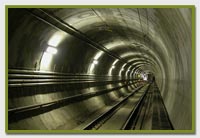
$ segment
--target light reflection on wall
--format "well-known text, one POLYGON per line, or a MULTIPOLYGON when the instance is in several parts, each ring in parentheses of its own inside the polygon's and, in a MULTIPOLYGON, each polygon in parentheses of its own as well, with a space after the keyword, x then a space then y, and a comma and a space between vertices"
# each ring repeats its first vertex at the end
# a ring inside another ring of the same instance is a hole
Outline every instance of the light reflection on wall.
POLYGON ((54 33, 51 37, 48 42, 48 45, 56 47, 63 41, 64 37, 66 37, 66 33, 62 32, 59 31, 59 32, 54 33))
POLYGON ((115 48, 124 46, 124 42, 120 40, 117 41, 116 39, 114 42, 109 42, 111 43, 104 44, 107 49, 114 49, 115 48))
POLYGON ((92 63, 90 65, 89 69, 88 74, 93 74, 94 73, 94 69, 96 65, 97 65, 99 61, 98 61, 101 56, 102 56, 103 52, 104 51, 99 51, 94 57, 92 63))
POLYGON ((137 60, 141 60, 141 58, 133 58, 135 59, 131 59, 126 62, 129 62, 136 61, 137 60))
POLYGON ((53 54, 54 56, 57 52, 57 49, 54 47, 57 47, 63 40, 65 36, 66 38, 66 33, 62 32, 59 31, 59 32, 54 33, 50 38, 47 44, 48 44, 48 46, 45 52, 43 53, 40 65, 40 70, 44 70, 45 71, 50 70, 51 66, 52 58, 53 60, 53 54))
POLYGON ((119 72, 119 76, 121 76, 122 72, 123 70, 124 72, 124 67, 125 67, 127 63, 123 64, 123 65, 120 70, 119 72))
POLYGON ((133 73, 134 69, 132 69, 130 74, 130 78, 133 78, 133 73))
POLYGON ((115 67, 115 65, 119 60, 120 59, 116 59, 113 63, 109 70, 109 71, 108 75, 111 76, 112 75, 112 71, 115 67))
POLYGON ((40 68, 40 70, 48 70, 50 66, 52 59, 53 55, 51 53, 45 52, 44 53, 42 57, 40 68))
POLYGON ((123 54, 119 57, 123 58, 136 55, 140 55, 136 52, 128 52, 123 54))
POLYGON ((137 77, 138 77, 138 69, 136 69, 134 73, 134 76, 137 77))
POLYGON ((126 74, 126 78, 128 78, 128 74, 130 70, 130 68, 133 66, 129 66, 125 74, 126 74))

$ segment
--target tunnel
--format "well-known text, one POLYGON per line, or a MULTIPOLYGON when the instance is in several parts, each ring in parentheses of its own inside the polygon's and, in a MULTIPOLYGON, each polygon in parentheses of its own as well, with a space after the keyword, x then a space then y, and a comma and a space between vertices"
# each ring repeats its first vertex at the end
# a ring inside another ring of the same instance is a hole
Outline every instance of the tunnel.
POLYGON ((192 12, 192 8, 158 8, 106 7, 99 8, 91 7, 75 8, 77 7, 59 8, 11 8, 7 8, 8 45, 8 130, 192 130, 192 12))

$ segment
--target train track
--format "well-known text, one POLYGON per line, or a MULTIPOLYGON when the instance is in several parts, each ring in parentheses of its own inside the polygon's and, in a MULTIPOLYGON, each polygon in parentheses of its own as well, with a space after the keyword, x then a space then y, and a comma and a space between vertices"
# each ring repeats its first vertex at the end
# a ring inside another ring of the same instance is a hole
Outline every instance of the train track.
POLYGON ((136 110, 140 105, 141 102, 145 96, 146 93, 150 85, 148 84, 145 85, 140 87, 135 90, 130 94, 124 98, 124 99, 117 103, 113 106, 107 111, 99 116, 89 123, 82 128, 83 130, 87 130, 110 129, 122 129, 124 128, 124 124, 123 120, 119 119, 122 114, 124 115, 125 115, 125 113, 123 114, 123 110, 128 110, 126 114, 128 119, 132 112, 136 111, 136 110), (117 120, 117 125, 115 125, 115 123, 117 120), (131 105, 132 109, 128 107, 130 107, 131 105), (120 123, 121 125, 121 126, 119 125, 120 123), (115 128, 118 127, 120 128, 115 128))
POLYGON ((140 87, 139 87, 130 94, 110 108, 110 109, 106 111, 82 127, 83 130, 142 130, 161 129, 172 130, 174 129, 172 125, 166 110, 159 91, 155 82, 153 82, 140 87))

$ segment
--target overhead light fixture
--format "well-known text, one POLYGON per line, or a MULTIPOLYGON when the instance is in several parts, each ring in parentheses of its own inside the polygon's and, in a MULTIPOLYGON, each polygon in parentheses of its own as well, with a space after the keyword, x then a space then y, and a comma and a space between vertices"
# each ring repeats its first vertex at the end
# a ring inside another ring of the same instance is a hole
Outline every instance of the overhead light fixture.
POLYGON ((113 65, 112 68, 113 69, 116 67, 113 65))
POLYGON ((57 49, 52 47, 48 47, 46 51, 47 52, 51 54, 56 54, 57 53, 57 49))

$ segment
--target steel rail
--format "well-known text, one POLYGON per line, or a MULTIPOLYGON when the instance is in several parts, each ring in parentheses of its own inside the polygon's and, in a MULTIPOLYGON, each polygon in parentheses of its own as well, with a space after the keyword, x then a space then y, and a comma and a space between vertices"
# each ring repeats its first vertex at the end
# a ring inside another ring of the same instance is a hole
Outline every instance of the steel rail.
POLYGON ((150 87, 150 84, 145 91, 145 92, 142 96, 141 98, 140 96, 140 98, 135 107, 134 107, 129 115, 128 119, 127 120, 122 127, 121 130, 129 130, 129 126, 132 125, 132 121, 133 117, 137 114, 137 112, 139 109, 148 91, 150 87))
POLYGON ((116 108, 117 110, 119 106, 120 106, 128 100, 128 98, 135 94, 135 92, 136 92, 142 88, 143 87, 144 87, 144 85, 137 88, 130 94, 124 98, 124 99, 117 103, 110 109, 106 112, 102 114, 95 119, 84 127, 83 130, 89 130, 95 127, 95 125, 99 124, 98 123, 112 114, 116 111, 116 108))

